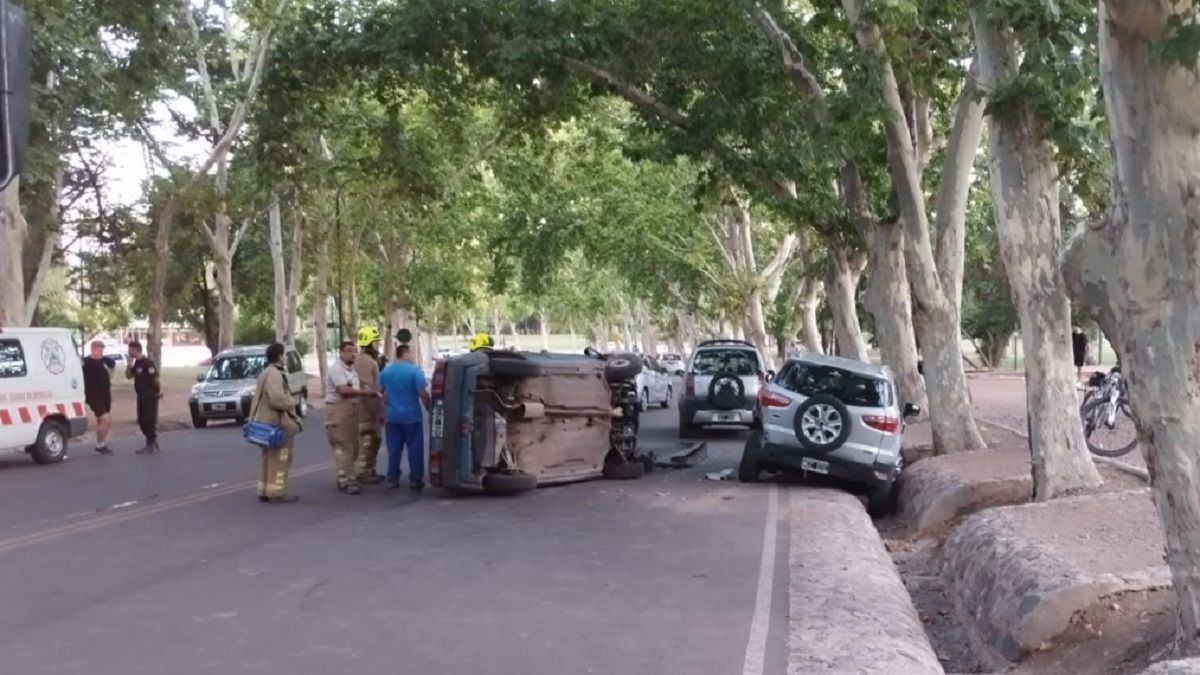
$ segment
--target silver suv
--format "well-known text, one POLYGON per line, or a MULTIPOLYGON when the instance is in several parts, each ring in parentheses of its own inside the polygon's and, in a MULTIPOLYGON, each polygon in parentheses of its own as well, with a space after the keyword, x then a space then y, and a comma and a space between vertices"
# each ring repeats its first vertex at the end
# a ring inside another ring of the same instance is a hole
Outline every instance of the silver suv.
POLYGON ((739 340, 710 340, 699 344, 691 356, 684 377, 684 391, 679 402, 679 434, 681 438, 691 438, 698 434, 701 427, 713 425, 729 425, 760 428, 762 420, 756 401, 760 388, 767 380, 769 374, 763 371, 763 359, 757 348, 751 343, 739 340))
POLYGON ((807 354, 788 360, 774 380, 761 391, 758 400, 763 416, 763 429, 747 441, 739 468, 739 481, 756 482, 764 469, 792 470, 829 476, 865 485, 869 488, 868 508, 872 515, 884 515, 893 503, 896 481, 903 467, 901 453, 903 432, 908 418, 921 412, 917 406, 909 404, 899 407, 893 378, 889 369, 857 361, 816 354, 807 354))
MULTIPOLYGON (((211 419, 232 419, 241 424, 249 417, 258 377, 266 363, 266 345, 232 347, 221 352, 215 357, 207 371, 198 375, 189 397, 189 407, 194 428, 204 428, 211 419)), ((289 385, 296 402, 298 414, 302 417, 307 413, 307 378, 300 355, 294 350, 289 349, 286 353, 286 359, 289 385)))

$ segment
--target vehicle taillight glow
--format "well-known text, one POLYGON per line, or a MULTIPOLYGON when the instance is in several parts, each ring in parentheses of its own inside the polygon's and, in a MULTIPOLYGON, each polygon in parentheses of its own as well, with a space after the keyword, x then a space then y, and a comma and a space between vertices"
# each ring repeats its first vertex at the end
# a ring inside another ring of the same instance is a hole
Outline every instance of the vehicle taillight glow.
POLYGON ((789 399, 773 392, 764 387, 759 390, 758 399, 758 403, 761 408, 782 408, 787 407, 790 403, 789 399))
POLYGON ((691 396, 695 395, 695 373, 687 373, 685 380, 685 391, 686 395, 691 396))
POLYGON ((871 428, 890 434, 898 432, 900 425, 899 417, 870 415, 864 415, 862 418, 864 424, 871 428))
POLYGON ((431 385, 432 397, 440 397, 444 394, 445 386, 446 369, 447 361, 441 360, 436 362, 431 385))

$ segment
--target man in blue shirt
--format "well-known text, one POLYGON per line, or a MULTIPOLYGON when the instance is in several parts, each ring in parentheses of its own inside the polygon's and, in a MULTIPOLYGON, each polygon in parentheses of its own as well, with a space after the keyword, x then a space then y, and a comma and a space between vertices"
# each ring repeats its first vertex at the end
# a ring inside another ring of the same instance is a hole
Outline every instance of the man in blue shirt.
POLYGON ((401 455, 406 446, 409 454, 410 487, 416 491, 424 488, 424 444, 422 403, 427 410, 431 405, 430 395, 426 390, 426 380, 423 371, 413 363, 413 353, 410 346, 401 344, 396 349, 397 360, 387 365, 380 375, 379 382, 385 401, 385 431, 388 456, 386 481, 389 489, 399 488, 401 455))

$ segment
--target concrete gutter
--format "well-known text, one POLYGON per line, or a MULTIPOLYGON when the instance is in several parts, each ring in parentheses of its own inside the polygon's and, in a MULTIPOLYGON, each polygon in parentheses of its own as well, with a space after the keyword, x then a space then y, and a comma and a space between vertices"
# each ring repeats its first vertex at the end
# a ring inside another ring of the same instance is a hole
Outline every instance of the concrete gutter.
MULTIPOLYGON (((1113 458, 1100 457, 1093 455, 1092 460, 1096 463, 1110 466, 1124 473, 1140 478, 1148 483, 1150 482, 1150 476, 1148 470, 1113 458)), ((1028 440, 1028 435, 1025 431, 1017 429, 1007 425, 983 418, 976 418, 981 422, 988 425, 1008 432, 1028 440)))
POLYGON ((807 489, 791 491, 788 674, 833 673, 945 675, 896 567, 859 499, 845 492, 825 489, 807 489))

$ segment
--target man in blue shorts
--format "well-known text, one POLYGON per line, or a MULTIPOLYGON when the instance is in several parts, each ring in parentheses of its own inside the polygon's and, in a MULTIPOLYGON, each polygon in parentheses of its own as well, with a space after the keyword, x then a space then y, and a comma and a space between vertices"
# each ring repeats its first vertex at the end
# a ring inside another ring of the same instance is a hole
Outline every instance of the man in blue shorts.
POLYGON ((388 489, 397 489, 399 485, 401 456, 406 446, 409 454, 410 486, 413 490, 421 490, 424 486, 424 444, 422 403, 427 410, 431 405, 430 396, 426 389, 426 380, 423 372, 413 361, 413 352, 409 346, 402 344, 396 350, 397 360, 387 365, 380 375, 379 382, 385 401, 385 433, 388 456, 386 480, 388 489))

